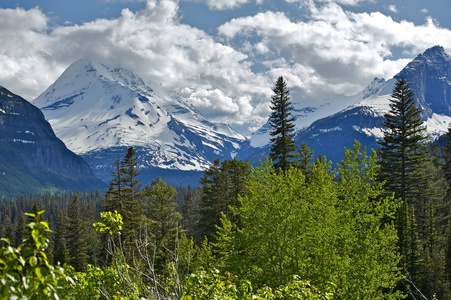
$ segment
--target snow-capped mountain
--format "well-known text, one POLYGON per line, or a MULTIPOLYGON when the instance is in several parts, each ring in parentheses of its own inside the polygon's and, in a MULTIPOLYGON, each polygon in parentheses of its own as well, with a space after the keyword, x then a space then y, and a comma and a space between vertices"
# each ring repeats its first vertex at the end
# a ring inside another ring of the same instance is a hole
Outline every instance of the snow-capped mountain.
POLYGON ((364 145, 370 148, 378 148, 377 140, 383 137, 383 128, 384 114, 389 111, 390 98, 396 79, 404 77, 415 94, 417 105, 422 109, 422 118, 431 138, 436 138, 445 133, 451 121, 451 57, 438 45, 420 54, 393 78, 387 81, 383 79, 375 78, 371 84, 361 92, 353 97, 361 100, 336 113, 316 121, 306 128, 298 132, 296 140, 299 144, 304 141, 318 154, 325 155, 329 160, 338 161, 344 156, 343 147, 351 148, 355 140, 359 140, 364 145))
POLYGON ((242 136, 232 130, 227 124, 209 122, 191 105, 185 102, 180 96, 173 92, 168 92, 160 85, 148 86, 138 75, 119 67, 112 67, 95 60, 83 58, 75 62, 45 91, 32 102, 42 110, 57 136, 62 139, 69 149, 85 158, 98 177, 107 182, 111 179, 110 172, 114 160, 118 157, 122 158, 128 147, 133 146, 138 155, 139 168, 145 180, 150 180, 161 174, 176 171, 202 171, 209 167, 215 158, 228 159, 234 158, 241 149, 248 147, 249 142, 242 136))
POLYGON ((22 194, 52 192, 60 190, 87 190, 103 189, 107 186, 96 178, 86 162, 81 158, 66 148, 63 142, 56 137, 51 127, 40 110, 21 97, 0 86, 0 199, 6 196, 15 196, 22 194))

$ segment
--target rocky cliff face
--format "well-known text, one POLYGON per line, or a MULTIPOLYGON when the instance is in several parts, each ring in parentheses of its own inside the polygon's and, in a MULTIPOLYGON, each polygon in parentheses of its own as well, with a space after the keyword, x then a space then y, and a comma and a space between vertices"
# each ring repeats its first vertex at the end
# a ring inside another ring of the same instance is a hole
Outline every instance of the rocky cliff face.
POLYGON ((47 190, 87 190, 105 187, 95 176, 92 171, 83 159, 67 149, 63 142, 56 137, 51 127, 40 110, 29 102, 0 86, 0 180, 1 184, 0 195, 13 195, 19 193, 41 192, 47 190), (19 187, 22 181, 23 188, 19 187))

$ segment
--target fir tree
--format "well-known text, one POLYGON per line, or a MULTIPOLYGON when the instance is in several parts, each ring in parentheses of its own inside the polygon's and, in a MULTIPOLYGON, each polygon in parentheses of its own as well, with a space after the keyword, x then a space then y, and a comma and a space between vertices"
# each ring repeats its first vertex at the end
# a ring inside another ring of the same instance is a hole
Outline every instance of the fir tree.
POLYGON ((68 221, 67 246, 69 250, 70 258, 70 264, 78 271, 84 271, 86 267, 88 258, 87 251, 87 247, 86 232, 87 228, 82 218, 81 213, 79 202, 78 195, 75 195, 74 199, 69 208, 68 215, 68 221))
MULTIPOLYGON (((426 129, 420 117, 421 111, 415 104, 414 94, 406 81, 402 78, 397 80, 393 89, 389 112, 385 116, 385 127, 383 139, 380 143, 380 180, 385 182, 385 189, 389 192, 393 192, 403 203, 397 213, 396 223, 399 239, 399 249, 402 256, 401 265, 411 282, 409 287, 420 286, 426 279, 424 273, 419 267, 419 261, 424 260, 424 252, 418 253, 419 249, 423 249, 428 238, 427 222, 429 206, 436 209, 441 202, 444 193, 443 189, 446 185, 431 157, 426 129)), ((414 294, 415 290, 408 290, 414 294)))
POLYGON ((175 252, 176 244, 182 231, 181 226, 181 215, 176 211, 177 205, 174 200, 176 193, 175 188, 166 184, 159 176, 156 180, 152 180, 150 187, 145 187, 143 192, 146 204, 147 204, 147 216, 150 222, 150 229, 152 244, 154 248, 150 249, 150 253, 154 253, 155 257, 155 266, 159 271, 165 266, 169 259, 171 254, 175 252))
POLYGON ((287 85, 282 76, 280 76, 276 82, 270 108, 271 108, 272 112, 270 115, 269 123, 272 129, 270 132, 271 137, 270 142, 271 146, 270 151, 270 158, 272 159, 276 171, 286 171, 293 163, 293 158, 297 156, 293 152, 297 148, 295 144, 294 137, 295 125, 294 123, 295 119, 291 114, 293 107, 289 95, 289 90, 287 89, 287 85))
POLYGON ((238 197, 246 194, 246 178, 252 173, 252 168, 250 163, 237 160, 227 160, 220 164, 220 160, 216 159, 212 167, 205 171, 204 176, 200 179, 202 193, 199 225, 199 229, 202 236, 207 236, 211 239, 216 230, 216 225, 220 225, 220 219, 222 213, 232 218, 234 222, 239 221, 233 217, 230 208, 238 206, 238 197))
POLYGON ((127 248, 130 246, 134 247, 136 238, 138 238, 143 212, 143 205, 141 197, 141 185, 136 177, 140 174, 137 168, 137 163, 136 154, 134 148, 130 147, 125 155, 124 160, 116 160, 114 164, 114 170, 112 173, 113 178, 110 183, 110 187, 107 193, 105 207, 106 211, 116 211, 122 215, 124 224, 121 234, 121 243, 127 248))
POLYGON ((55 263, 59 263, 63 265, 70 262, 70 255, 67 243, 68 232, 67 228, 68 224, 68 217, 66 212, 63 210, 59 213, 58 217, 55 230, 55 235, 54 242, 55 240, 54 255, 54 259, 55 263))

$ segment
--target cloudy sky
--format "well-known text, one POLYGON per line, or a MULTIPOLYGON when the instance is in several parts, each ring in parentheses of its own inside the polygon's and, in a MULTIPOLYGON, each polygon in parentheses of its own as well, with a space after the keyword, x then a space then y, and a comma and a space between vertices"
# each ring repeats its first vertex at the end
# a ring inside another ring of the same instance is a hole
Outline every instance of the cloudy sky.
POLYGON ((178 91, 208 118, 229 123, 233 128, 247 135, 267 121, 272 88, 278 76, 285 76, 294 102, 301 106, 308 106, 335 99, 340 95, 351 95, 360 91, 376 77, 390 78, 402 69, 410 60, 430 47, 441 44, 451 54, 451 19, 449 15, 449 0, 193 0, 82 0, 72 1, 50 0, 0 0, 0 85, 31 101, 41 93, 74 61, 83 56, 94 57, 132 70, 148 82, 159 82, 169 89, 178 91))

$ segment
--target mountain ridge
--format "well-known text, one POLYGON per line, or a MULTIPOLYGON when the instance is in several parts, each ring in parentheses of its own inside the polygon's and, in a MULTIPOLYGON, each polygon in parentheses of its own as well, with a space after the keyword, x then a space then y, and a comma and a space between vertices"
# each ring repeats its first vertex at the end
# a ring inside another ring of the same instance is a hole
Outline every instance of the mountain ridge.
POLYGON ((7 196, 14 196, 20 194, 51 192, 66 190, 85 190, 104 189, 106 186, 96 178, 86 162, 80 157, 68 150, 64 143, 55 136, 54 132, 42 113, 39 109, 21 97, 0 86, 0 195, 7 196))
MULTIPOLYGON (((107 183, 110 178, 111 166, 115 159, 114 154, 131 146, 140 153, 138 160, 142 172, 147 169, 161 169, 200 172, 210 167, 214 159, 231 159, 237 157, 242 149, 250 149, 248 140, 243 136, 235 132, 226 124, 212 122, 206 119, 191 105, 185 101, 177 93, 164 91, 163 87, 146 85, 139 76, 123 68, 109 66, 95 60, 83 58, 73 63, 51 86, 32 102, 41 109, 59 137, 64 141, 69 148, 86 159, 97 176, 107 183)), ((150 177, 146 176, 146 181, 150 181, 150 177)))

